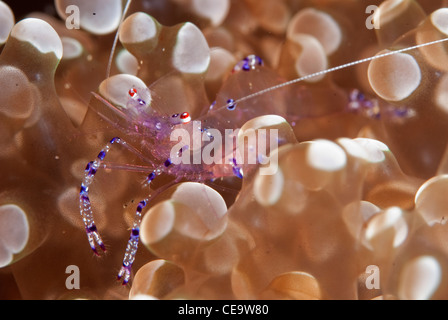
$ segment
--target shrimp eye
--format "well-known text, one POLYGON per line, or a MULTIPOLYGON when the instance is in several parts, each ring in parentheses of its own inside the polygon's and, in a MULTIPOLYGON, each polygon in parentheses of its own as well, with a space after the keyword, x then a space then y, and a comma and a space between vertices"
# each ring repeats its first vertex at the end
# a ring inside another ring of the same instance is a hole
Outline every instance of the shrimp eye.
POLYGON ((130 96, 133 97, 137 94, 137 90, 135 88, 131 88, 128 93, 129 93, 130 96))
POLYGON ((180 119, 184 120, 190 117, 189 113, 185 112, 181 114, 180 119))
POLYGON ((179 116, 179 114, 175 113, 177 114, 173 114, 172 117, 173 118, 175 118, 179 116))
POLYGON ((183 112, 180 116, 181 123, 185 123, 183 124, 190 122, 191 120, 190 114, 187 112, 183 112))

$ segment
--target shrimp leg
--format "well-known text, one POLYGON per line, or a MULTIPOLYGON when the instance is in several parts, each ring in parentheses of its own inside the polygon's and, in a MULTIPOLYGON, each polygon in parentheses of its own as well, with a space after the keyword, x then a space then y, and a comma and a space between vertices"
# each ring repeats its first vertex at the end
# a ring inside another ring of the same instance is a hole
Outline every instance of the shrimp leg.
POLYGON ((134 217, 133 226, 131 230, 130 237, 127 244, 122 266, 117 276, 117 281, 122 279, 122 284, 125 285, 129 282, 131 275, 131 271, 132 265, 135 259, 136 254, 138 247, 140 236, 140 229, 142 218, 142 211, 150 202, 154 198, 162 192, 179 182, 181 178, 177 178, 172 182, 167 184, 160 188, 156 190, 151 192, 148 197, 141 201, 139 203, 137 207, 136 212, 134 217))
POLYGON ((98 231, 94 220, 93 213, 89 196, 89 189, 99 168, 104 168, 103 163, 106 156, 111 149, 112 145, 117 144, 121 145, 131 152, 139 156, 141 156, 140 152, 133 147, 129 145, 119 137, 115 137, 107 143, 107 145, 100 151, 95 160, 88 163, 85 169, 85 176, 80 188, 79 203, 80 212, 82 217, 90 246, 94 253, 99 256, 96 246, 97 244, 104 253, 106 250, 104 243, 98 231))

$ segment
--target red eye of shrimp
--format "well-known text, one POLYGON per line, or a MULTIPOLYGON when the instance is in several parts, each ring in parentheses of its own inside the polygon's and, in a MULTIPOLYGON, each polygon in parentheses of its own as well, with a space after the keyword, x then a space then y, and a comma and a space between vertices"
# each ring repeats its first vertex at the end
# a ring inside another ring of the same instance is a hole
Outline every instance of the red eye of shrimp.
POLYGON ((128 93, 129 93, 130 96, 133 97, 137 94, 137 90, 135 88, 131 88, 128 93))
POLYGON ((191 117, 189 113, 187 112, 185 112, 180 115, 181 124, 182 123, 184 124, 189 122, 191 121, 191 117))
POLYGON ((190 122, 191 121, 191 117, 189 113, 188 112, 184 112, 180 114, 177 113, 172 115, 171 117, 172 123, 177 124, 185 124, 190 122))

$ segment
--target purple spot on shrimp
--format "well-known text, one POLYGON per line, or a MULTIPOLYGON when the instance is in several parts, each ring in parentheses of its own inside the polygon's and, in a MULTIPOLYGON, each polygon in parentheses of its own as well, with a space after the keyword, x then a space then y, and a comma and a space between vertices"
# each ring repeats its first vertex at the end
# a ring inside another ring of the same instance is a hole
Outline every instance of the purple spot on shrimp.
POLYGON ((172 161, 168 158, 164 163, 165 167, 169 167, 172 163, 172 161))
POLYGON ((126 285, 128 282, 130 277, 131 269, 131 265, 129 265, 125 263, 123 263, 122 267, 118 275, 117 276, 117 280, 121 280, 124 277, 122 284, 122 285, 126 285))
POLYGON ((141 200, 143 201, 140 201, 137 207, 136 211, 140 213, 141 213, 143 208, 147 205, 147 202, 145 200, 141 200))
POLYGON ((144 201, 140 202, 138 206, 137 207, 136 211, 140 213, 141 213, 143 208, 146 206, 146 202, 142 202, 144 201))
POLYGON ((155 174, 156 173, 152 172, 148 175, 147 180, 150 181, 154 180, 155 176, 155 174))
POLYGON ((249 71, 254 69, 258 66, 262 66, 263 64, 263 60, 259 57, 255 55, 250 55, 245 58, 236 64, 234 68, 233 67, 233 72, 237 72, 241 70, 245 71, 249 71))
POLYGON ((234 100, 235 99, 228 99, 227 102, 227 109, 231 111, 235 110, 236 106, 236 104, 234 100))
POLYGON ((374 106, 373 102, 369 100, 368 100, 364 102, 365 107, 369 108, 373 108, 374 106))
MULTIPOLYGON (((177 154, 178 154, 178 157, 181 157, 183 152, 184 151, 188 150, 188 146, 186 145, 184 146, 180 149, 179 150, 177 154)), ((202 133, 202 130, 201 131, 202 133)))
POLYGON ((233 174, 239 178, 243 179, 243 175, 242 168, 237 165, 237 162, 235 158, 233 158, 232 161, 233 170, 233 174))
POLYGON ((407 110, 405 109, 396 109, 395 111, 395 115, 399 117, 402 117, 406 115, 407 114, 407 110))
POLYGON ((86 165, 85 172, 89 172, 91 168, 91 166, 93 163, 93 161, 91 161, 86 165))
POLYGON ((103 160, 104 160, 105 156, 106 156, 106 152, 103 150, 98 154, 97 158, 98 156, 98 159, 103 160))
POLYGON ((243 176, 241 168, 237 167, 233 167, 233 172, 235 176, 241 179, 243 178, 243 176))
POLYGON ((132 229, 131 233, 133 237, 139 236, 139 229, 132 229))
POLYGON ((121 139, 118 137, 114 137, 114 138, 110 140, 111 145, 112 144, 119 141, 121 139))

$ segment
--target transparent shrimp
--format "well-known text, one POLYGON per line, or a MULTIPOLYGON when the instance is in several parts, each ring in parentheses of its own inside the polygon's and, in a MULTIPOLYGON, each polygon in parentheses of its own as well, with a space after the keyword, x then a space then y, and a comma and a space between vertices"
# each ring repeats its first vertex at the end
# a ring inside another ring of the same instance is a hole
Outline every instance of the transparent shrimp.
MULTIPOLYGON (((187 179, 191 181, 201 181, 212 180, 221 176, 236 176, 242 179, 242 169, 236 161, 236 156, 233 149, 231 155, 227 154, 224 163, 224 168, 220 169, 218 177, 216 168, 212 165, 206 165, 202 163, 193 163, 193 160, 187 164, 174 160, 172 154, 174 149, 174 157, 181 159, 192 147, 187 144, 177 148, 168 142, 170 138, 170 133, 177 127, 189 126, 189 129, 200 135, 204 135, 210 138, 210 130, 200 127, 201 120, 192 121, 188 112, 166 116, 156 115, 152 110, 149 116, 140 121, 134 123, 132 127, 143 136, 154 137, 159 141, 158 146, 164 146, 153 153, 160 162, 160 165, 154 166, 147 176, 143 184, 148 187, 155 178, 163 173, 176 176, 174 181, 154 191, 150 191, 148 197, 140 201, 137 207, 131 231, 122 266, 117 279, 123 279, 123 284, 128 283, 131 273, 131 268, 134 261, 139 241, 139 233, 143 210, 156 195, 183 179, 187 179), (169 150, 166 146, 171 146, 169 150)), ((85 176, 80 188, 80 210, 84 223, 89 243, 94 253, 98 255, 97 244, 102 251, 106 250, 102 239, 96 227, 89 197, 89 189, 98 170, 105 167, 105 158, 114 145, 120 145, 126 149, 144 160, 148 159, 135 148, 119 137, 113 137, 98 154, 96 159, 88 163, 85 169, 85 176)), ((137 94, 141 89, 131 88, 129 94, 128 110, 143 107, 147 103, 137 94)), ((111 108, 116 108, 99 96, 94 95, 111 108)), ((206 117, 205 121, 212 123, 212 118, 206 117)), ((231 105, 226 108, 232 110, 231 105)), ((204 146, 197 152, 203 150, 204 146)), ((192 159, 196 156, 192 154, 192 159)))
MULTIPOLYGON (((140 227, 143 211, 157 195, 183 179, 201 182, 231 175, 242 179, 244 175, 241 164, 237 160, 237 150, 233 148, 221 153, 223 159, 219 165, 193 161, 196 154, 205 150, 214 139, 213 132, 221 132, 224 137, 224 132, 230 126, 237 128, 249 119, 274 112, 273 110, 251 111, 246 110, 243 103, 306 80, 318 77, 363 63, 447 41, 448 37, 362 59, 321 71, 267 88, 241 97, 227 97, 224 104, 217 107, 214 102, 207 113, 195 119, 186 111, 169 115, 160 114, 151 104, 151 93, 148 88, 135 86, 123 88, 123 92, 127 92, 128 100, 126 108, 121 108, 95 93, 92 95, 127 123, 129 130, 133 132, 153 146, 143 151, 129 144, 120 137, 113 137, 100 151, 95 159, 87 164, 79 195, 80 210, 90 246, 94 253, 100 255, 97 246, 103 251, 107 250, 96 226, 89 196, 89 190, 98 170, 104 168, 115 168, 104 160, 112 148, 119 145, 142 160, 148 163, 147 167, 133 167, 129 165, 122 166, 128 169, 148 173, 142 185, 149 188, 148 196, 140 201, 137 206, 121 269, 117 278, 127 285, 131 277, 131 269, 134 262, 139 242, 140 227), (172 133, 177 129, 185 130, 192 136, 197 135, 200 139, 199 147, 195 149, 191 144, 172 139, 172 133), (152 182, 163 173, 174 177, 173 181, 155 190, 150 189, 152 182), (232 124, 225 120, 229 113, 237 113, 232 124)), ((348 110, 367 110, 370 116, 374 118, 379 116, 376 106, 361 93, 355 90, 348 94, 348 110)), ((252 54, 240 62, 235 67, 232 73, 249 72, 264 67, 262 59, 252 54)), ((118 38, 116 37, 111 58, 118 38)), ((107 75, 111 72, 109 64, 107 75)), ((129 0, 123 16, 129 6, 129 0)))

